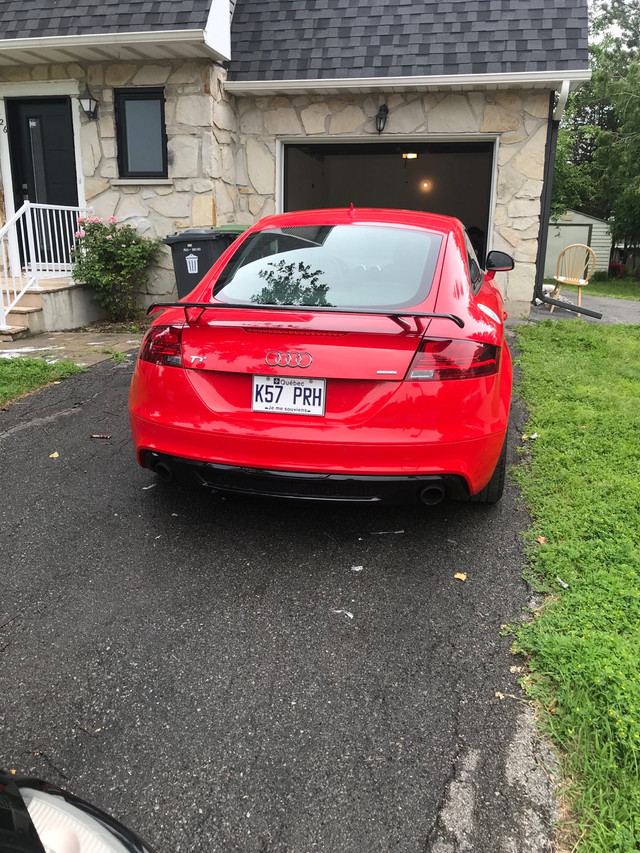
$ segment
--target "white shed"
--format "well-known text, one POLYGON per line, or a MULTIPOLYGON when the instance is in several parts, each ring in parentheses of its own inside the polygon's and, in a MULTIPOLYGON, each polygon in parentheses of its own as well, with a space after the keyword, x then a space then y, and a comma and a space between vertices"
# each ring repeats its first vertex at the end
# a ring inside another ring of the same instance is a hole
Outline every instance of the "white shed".
POLYGON ((568 210, 557 222, 550 221, 544 271, 545 278, 555 276, 558 256, 565 247, 576 243, 580 243, 590 246, 596 255, 596 263, 595 270, 607 270, 612 246, 612 239, 609 230, 609 224, 604 220, 572 210, 568 210))

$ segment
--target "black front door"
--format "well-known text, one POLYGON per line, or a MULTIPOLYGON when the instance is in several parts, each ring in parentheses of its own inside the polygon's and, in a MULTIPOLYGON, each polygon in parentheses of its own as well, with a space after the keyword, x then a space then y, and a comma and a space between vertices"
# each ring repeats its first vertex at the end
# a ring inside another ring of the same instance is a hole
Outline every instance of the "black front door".
POLYGON ((78 202, 73 133, 70 101, 68 97, 45 98, 7 99, 7 120, 10 146, 14 196, 16 211, 27 199, 33 203, 76 206, 78 202))

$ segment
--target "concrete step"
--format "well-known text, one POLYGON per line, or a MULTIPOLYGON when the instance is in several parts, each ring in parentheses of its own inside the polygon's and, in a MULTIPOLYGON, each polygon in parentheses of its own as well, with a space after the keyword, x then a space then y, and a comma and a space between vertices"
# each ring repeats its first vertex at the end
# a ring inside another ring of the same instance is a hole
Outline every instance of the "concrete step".
POLYGON ((24 292, 19 301, 20 306, 25 307, 42 307, 44 298, 49 294, 67 290, 76 286, 70 277, 63 277, 54 279, 41 279, 38 289, 33 288, 24 292))
MULTIPOLYGON (((4 340, 12 340, 11 335, 39 334, 43 332, 67 330, 85 326, 106 316, 106 312, 96 302, 90 289, 85 284, 76 284, 68 275, 55 278, 41 278, 37 287, 32 287, 24 292, 18 301, 7 314, 7 324, 18 329, 15 333, 2 330, 5 335, 4 340)), ((20 289, 20 285, 27 285, 27 278, 11 281, 12 293, 20 289)), ((10 299, 9 294, 0 292, 0 299, 4 299, 5 311, 10 299)))
POLYGON ((20 297, 19 306, 25 308, 42 308, 42 301, 43 303, 42 293, 38 291, 28 290, 20 297))
MULTIPOLYGON (((7 315, 7 324, 21 328, 26 326, 27 334, 39 334, 43 332, 66 330, 85 326, 106 316, 106 312, 97 305, 89 288, 82 284, 78 285, 68 276, 52 279, 40 279, 38 288, 31 288, 23 293, 18 302, 7 315)), ((5 307, 7 303, 5 294, 5 307)))
POLYGON ((0 328, 0 342, 11 342, 27 336, 29 332, 28 326, 9 326, 6 329, 0 328))
MULTIPOLYGON (((41 307, 42 301, 42 294, 46 294, 71 288, 75 286, 75 282, 68 276, 49 279, 41 279, 38 288, 33 287, 25 291, 20 298, 20 304, 26 307, 41 307)), ((23 277, 22 279, 15 279, 12 283, 12 289, 19 290, 27 285, 27 279, 23 277)), ((5 307, 7 303, 8 294, 3 293, 5 307)))
POLYGON ((10 279, 7 285, 10 289, 6 292, 0 284, 0 295, 5 311, 8 304, 13 300, 15 292, 19 292, 22 288, 27 285, 27 280, 24 278, 21 279, 17 278, 15 279, 10 279))
POLYGON ((107 312, 96 303, 93 293, 87 285, 74 283, 61 279, 41 282, 43 302, 43 309, 45 317, 45 327, 47 331, 56 331, 74 329, 84 326, 106 317, 107 312))
POLYGON ((30 334, 34 335, 39 334, 45 331, 44 324, 44 316, 42 306, 38 307, 30 306, 26 307, 22 305, 22 299, 19 304, 13 307, 7 315, 7 323, 11 326, 16 326, 21 327, 26 324, 30 334))

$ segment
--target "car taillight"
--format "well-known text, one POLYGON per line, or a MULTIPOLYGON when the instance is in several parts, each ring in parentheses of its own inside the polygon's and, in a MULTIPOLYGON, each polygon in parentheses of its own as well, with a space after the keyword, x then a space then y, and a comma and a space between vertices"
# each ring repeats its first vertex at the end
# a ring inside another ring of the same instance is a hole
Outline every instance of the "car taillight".
POLYGON ((472 378, 496 374, 499 368, 500 348, 490 344, 472 341, 437 339, 425 339, 421 343, 405 378, 406 380, 417 381, 443 380, 472 378))
POLYGON ((146 333, 140 348, 139 359, 164 366, 183 366, 182 356, 181 339, 182 330, 180 326, 153 326, 146 333))

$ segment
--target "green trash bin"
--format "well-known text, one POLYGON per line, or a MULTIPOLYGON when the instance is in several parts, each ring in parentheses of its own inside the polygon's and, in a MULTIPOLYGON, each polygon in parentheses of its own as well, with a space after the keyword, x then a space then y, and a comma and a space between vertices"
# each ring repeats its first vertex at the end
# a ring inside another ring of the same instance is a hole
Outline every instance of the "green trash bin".
POLYGON ((231 234, 235 235, 234 239, 245 231, 249 226, 245 225, 233 224, 228 224, 226 225, 216 226, 211 229, 214 233, 231 234))
POLYGON ((192 229, 167 236, 162 242, 171 247, 177 289, 179 299, 188 295, 223 253, 239 235, 245 231, 248 226, 236 225, 224 225, 209 229, 192 229))

